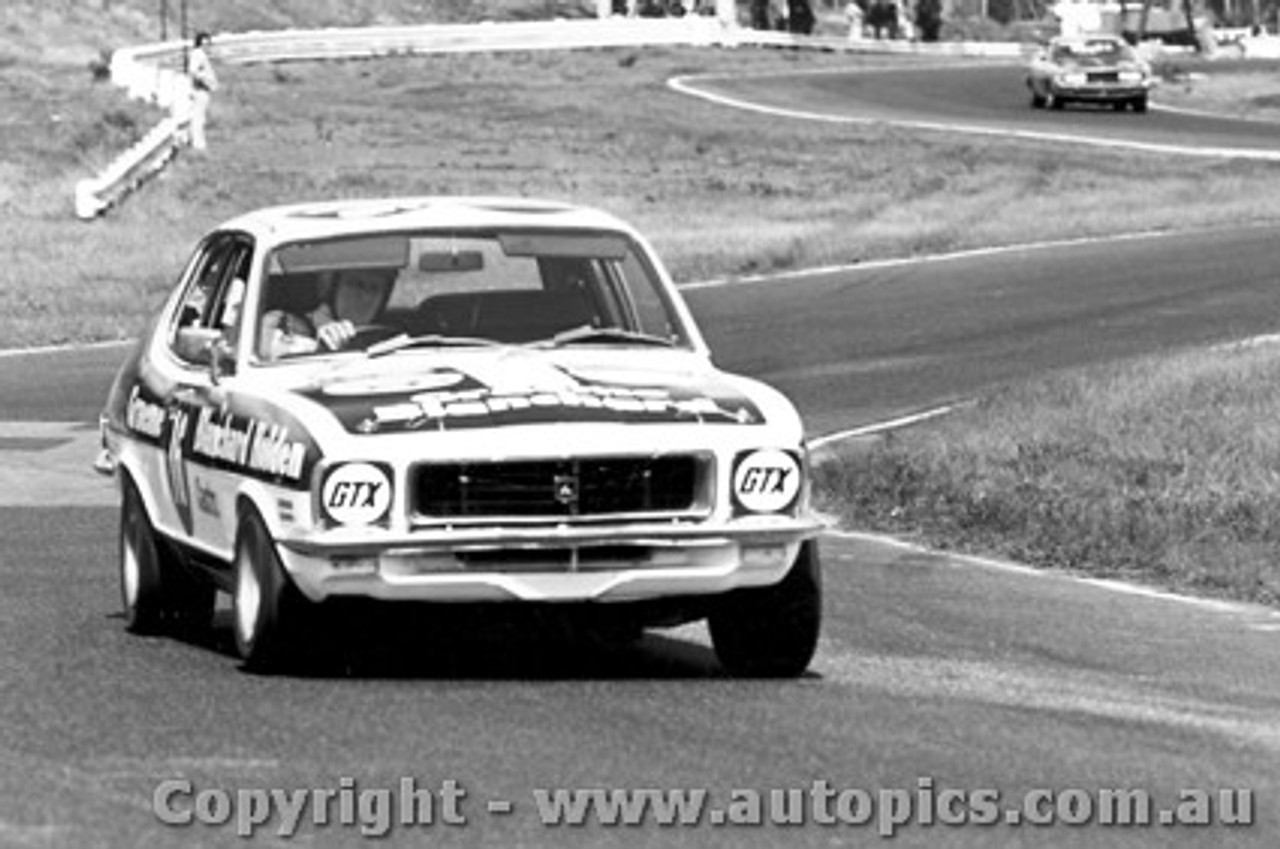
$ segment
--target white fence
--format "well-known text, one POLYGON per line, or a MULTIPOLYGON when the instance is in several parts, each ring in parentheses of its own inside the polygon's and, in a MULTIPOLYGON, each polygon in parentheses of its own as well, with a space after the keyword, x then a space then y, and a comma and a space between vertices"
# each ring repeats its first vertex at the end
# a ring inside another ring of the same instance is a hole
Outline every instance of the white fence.
MULTIPOLYGON (((686 45, 701 46, 773 45, 833 51, 920 52, 947 55, 1006 57, 1020 56, 1024 48, 1016 44, 980 44, 865 41, 741 29, 712 16, 688 16, 681 18, 614 18, 504 23, 270 31, 215 35, 210 53, 217 61, 230 64, 381 57, 441 53, 552 50, 628 46, 686 45)), ((119 202, 151 175, 163 168, 186 142, 191 87, 182 71, 185 42, 172 41, 117 50, 111 59, 111 81, 127 89, 131 97, 149 100, 168 110, 169 116, 95 178, 81 180, 76 187, 76 215, 91 220, 119 202)))

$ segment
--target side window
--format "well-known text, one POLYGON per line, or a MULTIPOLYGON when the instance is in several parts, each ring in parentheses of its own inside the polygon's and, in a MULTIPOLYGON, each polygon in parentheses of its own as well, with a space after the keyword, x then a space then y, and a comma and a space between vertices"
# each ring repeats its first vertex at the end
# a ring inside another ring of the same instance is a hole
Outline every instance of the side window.
POLYGON ((170 343, 176 350, 177 331, 185 327, 217 328, 223 330, 229 342, 234 343, 239 331, 239 315, 252 256, 251 244, 228 234, 211 239, 202 247, 182 301, 176 313, 174 326, 171 332, 170 343))
POLYGON ((634 252, 629 252, 623 261, 611 264, 610 275, 613 290, 622 301, 628 315, 627 328, 662 338, 676 338, 680 335, 672 322, 672 313, 660 290, 634 252))
POLYGON ((251 245, 247 242, 237 241, 232 249, 225 274, 221 277, 208 313, 208 326, 221 330, 225 339, 234 349, 242 329, 241 318, 253 254, 251 245))

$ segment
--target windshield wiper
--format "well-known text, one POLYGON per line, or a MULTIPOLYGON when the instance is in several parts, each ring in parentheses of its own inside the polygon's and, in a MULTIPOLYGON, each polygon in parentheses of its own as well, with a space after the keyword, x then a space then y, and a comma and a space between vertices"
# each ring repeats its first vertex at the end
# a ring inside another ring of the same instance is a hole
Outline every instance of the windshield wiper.
POLYGON ((533 347, 555 347, 574 344, 633 344, 674 347, 675 343, 669 339, 639 332, 616 328, 600 328, 584 325, 558 333, 549 340, 534 344, 533 347))
POLYGON ((501 346, 498 342, 486 338, 429 334, 411 336, 407 334, 402 334, 370 346, 365 352, 368 358, 376 358, 407 349, 425 347, 490 347, 501 346))

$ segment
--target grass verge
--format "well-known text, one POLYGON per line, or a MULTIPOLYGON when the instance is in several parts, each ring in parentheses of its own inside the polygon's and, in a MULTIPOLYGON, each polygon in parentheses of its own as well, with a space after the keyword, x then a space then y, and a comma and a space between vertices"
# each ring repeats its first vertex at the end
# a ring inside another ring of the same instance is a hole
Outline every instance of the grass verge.
POLYGON ((1159 104, 1251 120, 1280 121, 1280 60, 1198 59, 1194 57, 1182 57, 1161 63, 1162 82, 1155 94, 1159 104))
POLYGON ((1273 604, 1280 595, 1280 471, 1280 346, 1259 346, 1195 352, 1086 369, 1003 390, 947 418, 843 451, 836 461, 819 464, 817 486, 824 509, 837 513, 847 525, 909 537, 942 549, 998 555, 1039 566, 1131 579, 1172 589, 1273 604))

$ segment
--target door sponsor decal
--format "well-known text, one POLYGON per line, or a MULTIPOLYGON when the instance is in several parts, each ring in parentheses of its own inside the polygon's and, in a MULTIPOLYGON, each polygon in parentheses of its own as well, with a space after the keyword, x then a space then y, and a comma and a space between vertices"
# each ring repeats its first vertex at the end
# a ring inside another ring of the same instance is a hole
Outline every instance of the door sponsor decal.
POLYGON ((229 412, 221 414, 209 407, 203 407, 199 412, 191 448, 192 456, 232 467, 284 478, 296 482, 302 479, 306 456, 306 444, 289 439, 288 429, 280 425, 245 417, 239 417, 229 412))
POLYGON ((162 438, 166 421, 166 411, 164 407, 141 397, 141 388, 136 384, 131 390, 125 409, 125 424, 134 433, 148 437, 159 442, 162 438))

